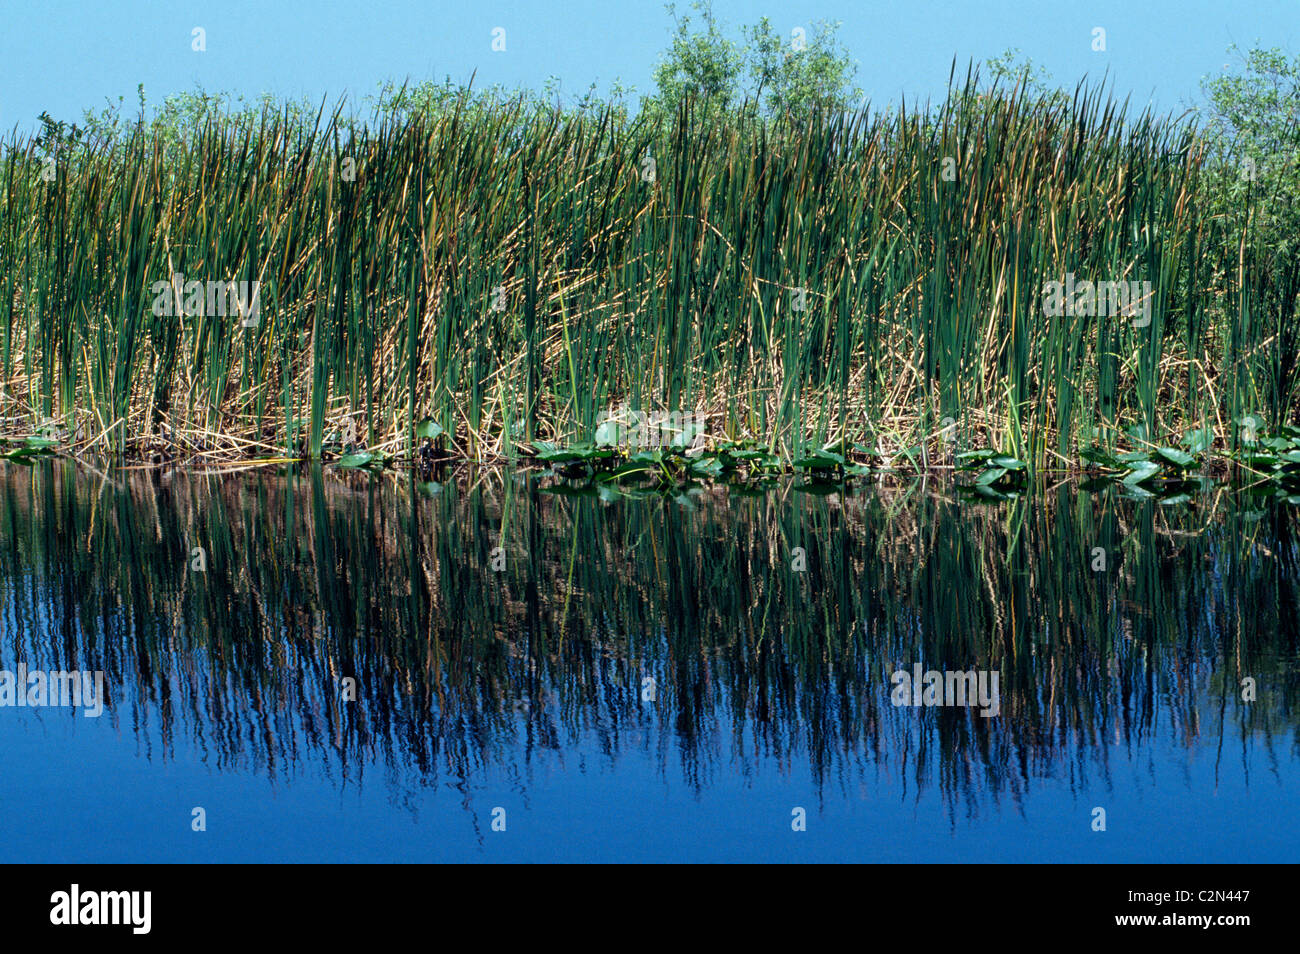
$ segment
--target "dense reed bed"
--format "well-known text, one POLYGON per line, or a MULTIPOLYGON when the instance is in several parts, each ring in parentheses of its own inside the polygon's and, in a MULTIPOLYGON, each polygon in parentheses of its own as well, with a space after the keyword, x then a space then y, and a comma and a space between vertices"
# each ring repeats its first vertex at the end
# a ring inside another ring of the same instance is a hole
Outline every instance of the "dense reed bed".
POLYGON ((0 412, 9 434, 52 433, 79 450, 131 456, 326 457, 348 446, 411 453, 418 422, 434 419, 454 452, 476 459, 511 456, 534 440, 590 441, 602 411, 621 406, 704 414, 710 435, 752 441, 787 458, 841 438, 886 452, 915 445, 935 464, 945 427, 958 448, 993 446, 1041 468, 1076 462, 1081 445, 1155 441, 1193 427, 1211 427, 1220 448, 1236 446, 1235 421, 1252 412, 1275 426, 1295 420, 1298 270, 1254 237, 1251 196, 1225 210, 1221 184, 1233 175, 1230 156, 1212 155, 1188 121, 1131 111, 1099 88, 1081 87, 1073 97, 981 88, 971 76, 940 105, 786 119, 703 119, 687 101, 670 122, 630 119, 616 108, 569 111, 473 98, 431 112, 381 111, 367 124, 289 112, 216 115, 171 137, 148 125, 48 156, 49 140, 11 136, 0 155, 0 412), (1069 275, 1096 282, 1149 281, 1148 322, 1111 315, 1044 315, 1042 288, 1069 275), (179 273, 188 282, 260 282, 259 322, 245 327, 244 315, 158 315, 161 283, 179 273))

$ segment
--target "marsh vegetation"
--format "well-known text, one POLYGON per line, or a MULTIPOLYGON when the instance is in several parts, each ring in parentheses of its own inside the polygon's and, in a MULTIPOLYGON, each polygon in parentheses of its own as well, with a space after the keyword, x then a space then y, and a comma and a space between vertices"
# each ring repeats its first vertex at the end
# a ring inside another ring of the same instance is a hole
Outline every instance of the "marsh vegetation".
POLYGON ((436 450, 476 461, 525 458, 594 440, 602 413, 688 411, 707 422, 707 447, 761 452, 782 468, 827 452, 864 467, 881 458, 917 469, 958 464, 988 450, 1030 472, 1096 464, 1129 478, 1138 464, 1183 470, 1209 456, 1270 476, 1295 466, 1300 250, 1296 246, 1297 69, 1279 54, 1251 51, 1240 72, 1210 83, 1201 115, 1163 115, 1134 108, 1097 84, 1063 92, 997 61, 991 73, 953 73, 945 100, 876 110, 853 97, 847 63, 828 28, 795 55, 763 23, 743 51, 685 17, 657 75, 658 91, 634 111, 623 93, 571 102, 440 84, 385 89, 370 115, 272 102, 240 107, 204 96, 173 98, 152 118, 105 113, 79 129, 47 118, 40 134, 11 136, 0 148, 0 410, 12 437, 44 437, 78 453, 140 458, 336 459, 374 466, 436 450), (260 320, 192 315, 168 284, 174 276, 260 288, 260 320), (1143 321, 1098 312, 1083 298, 1049 316, 1042 290, 1070 274, 1091 286, 1139 283, 1143 321))

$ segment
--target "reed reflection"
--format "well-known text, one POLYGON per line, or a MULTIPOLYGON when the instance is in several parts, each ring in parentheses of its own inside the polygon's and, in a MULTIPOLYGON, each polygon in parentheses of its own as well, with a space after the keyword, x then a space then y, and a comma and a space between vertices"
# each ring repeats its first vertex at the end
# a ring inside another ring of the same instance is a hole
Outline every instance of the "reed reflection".
POLYGON ((1159 745, 1214 750, 1219 772, 1250 773, 1257 748, 1267 757, 1296 730, 1298 569, 1293 508, 1221 489, 1179 507, 1060 485, 1005 504, 975 504, 932 482, 820 496, 785 487, 755 496, 719 489, 612 499, 497 470, 448 476, 436 485, 401 476, 340 478, 317 470, 209 475, 136 471, 102 474, 54 461, 0 472, 0 668, 104 670, 110 718, 153 760, 199 757, 216 769, 290 778, 310 767, 341 784, 468 785, 492 765, 519 771, 525 789, 530 768, 579 748, 610 761, 639 750, 701 790, 725 772, 749 778, 805 763, 825 795, 867 776, 892 778, 908 796, 935 788, 955 811, 977 814, 987 802, 1016 801, 1042 778, 1106 780, 1116 759, 1141 761, 1159 745), (998 672, 1001 707, 991 719, 972 708, 895 706, 890 698, 892 673, 920 668, 998 672), (1256 702, 1242 702, 1245 678, 1255 679, 1256 702))

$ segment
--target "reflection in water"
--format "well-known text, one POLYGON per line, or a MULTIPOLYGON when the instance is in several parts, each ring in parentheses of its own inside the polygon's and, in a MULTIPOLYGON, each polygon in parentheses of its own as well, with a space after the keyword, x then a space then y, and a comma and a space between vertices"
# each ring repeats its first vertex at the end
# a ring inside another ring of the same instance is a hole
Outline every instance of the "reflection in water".
POLYGON ((539 478, 487 471, 420 486, 407 476, 341 478, 315 471, 210 475, 132 471, 103 475, 57 462, 0 471, 0 668, 104 669, 111 721, 153 762, 195 757, 217 772, 253 773, 286 783, 308 769, 340 786, 386 784, 399 802, 418 788, 449 782, 466 790, 489 768, 509 769, 525 792, 533 765, 582 751, 614 765, 635 750, 698 793, 726 777, 748 788, 761 773, 805 767, 822 801, 882 776, 909 798, 936 791, 950 816, 978 818, 989 804, 1017 802, 1041 780, 1107 784, 1115 758, 1142 765, 1171 749, 1212 751, 1215 778, 1259 769, 1294 780, 1300 569, 1291 509, 1220 491, 1178 507, 1059 485, 1010 503, 974 504, 931 482, 823 496, 786 488, 751 497, 723 490, 618 498, 558 492, 539 478), (1000 714, 986 720, 973 708, 894 707, 889 676, 918 664, 925 670, 991 670, 1000 673, 1000 714), (1255 679, 1257 702, 1242 702, 1245 678, 1255 679), (347 676, 356 679, 356 702, 344 701, 347 676))

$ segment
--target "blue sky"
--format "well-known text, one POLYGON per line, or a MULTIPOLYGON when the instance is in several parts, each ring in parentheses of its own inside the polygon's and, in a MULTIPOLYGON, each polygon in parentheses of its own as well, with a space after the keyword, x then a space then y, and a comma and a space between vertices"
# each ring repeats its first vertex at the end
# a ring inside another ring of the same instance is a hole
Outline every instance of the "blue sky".
MULTIPOLYGON (((42 109, 61 119, 79 119, 85 109, 121 95, 134 108, 136 84, 143 82, 151 102, 199 83, 209 90, 333 99, 344 93, 356 100, 374 93, 380 79, 466 79, 477 69, 477 84, 539 87, 554 74, 565 92, 580 94, 595 80, 604 89, 614 78, 649 92, 653 65, 669 39, 670 19, 660 0, 537 0, 529 2, 414 0, 227 0, 218 3, 169 0, 0 0, 0 129, 31 128, 42 109), (206 53, 191 50, 192 28, 206 30, 206 53), (491 51, 492 29, 506 29, 506 52, 491 51)), ((941 94, 954 54, 963 65, 1017 46, 1065 85, 1108 71, 1117 92, 1173 110, 1196 101, 1202 76, 1223 69, 1229 44, 1277 46, 1300 53, 1299 0, 1107 0, 1085 3, 1056 0, 910 0, 896 3, 877 0, 715 0, 715 11, 733 30, 766 14, 783 34, 821 19, 842 21, 840 37, 860 66, 856 81, 876 103, 941 94), (1092 52, 1092 29, 1106 29, 1107 52, 1092 52)))

